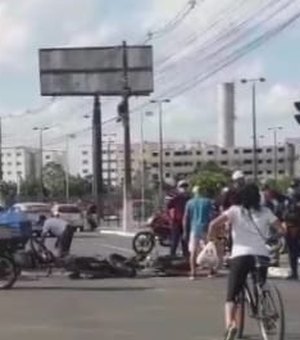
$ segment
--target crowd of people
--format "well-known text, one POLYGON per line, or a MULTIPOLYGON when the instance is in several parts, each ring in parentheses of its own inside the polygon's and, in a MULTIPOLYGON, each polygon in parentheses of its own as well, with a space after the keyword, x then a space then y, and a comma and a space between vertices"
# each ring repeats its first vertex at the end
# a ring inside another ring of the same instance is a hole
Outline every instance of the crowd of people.
MULTIPOLYGON (((276 192, 266 185, 260 187, 254 183, 247 183, 244 175, 241 171, 237 171, 232 174, 232 181, 229 186, 223 189, 219 196, 214 198, 210 197, 208 192, 201 191, 198 186, 194 186, 190 196, 188 183, 184 180, 178 183, 176 195, 170 200, 167 207, 172 221, 172 238, 171 255, 175 255, 178 245, 181 240, 183 256, 190 256, 190 279, 196 279, 196 258, 201 249, 201 245, 208 241, 218 243, 218 239, 223 237, 225 231, 230 242, 230 256, 227 295, 225 306, 225 321, 226 325, 225 340, 233 340, 237 333, 239 316, 238 297, 242 290, 249 273, 255 270, 255 264, 258 258, 266 262, 270 262, 270 240, 279 239, 285 237, 288 250, 291 273, 287 279, 298 280, 298 259, 300 252, 300 184, 297 180, 293 182, 285 195, 276 192)), ((267 267, 263 267, 260 274, 264 283, 267 276, 267 267)))
MULTIPOLYGON (((211 221, 233 206, 239 206, 241 203, 241 190, 248 184, 242 171, 238 171, 233 172, 230 184, 223 188, 217 197, 211 197, 210 193, 202 190, 197 186, 190 188, 189 184, 186 180, 182 180, 177 183, 177 188, 176 192, 167 203, 167 208, 171 221, 171 256, 175 256, 179 245, 181 245, 183 255, 190 258, 191 279, 196 278, 196 258, 201 249, 201 245, 205 244, 208 240, 207 236, 209 224, 211 221)), ((285 230, 285 238, 288 251, 291 274, 288 278, 294 280, 298 279, 298 260, 300 252, 300 181, 294 180, 286 193, 282 193, 273 189, 268 184, 263 184, 259 187, 260 205, 267 208, 278 218, 285 230)), ((230 249, 232 239, 231 224, 227 222, 218 227, 215 233, 215 241, 220 259, 224 254, 224 243, 223 241, 226 237, 226 244, 230 249)), ((272 261, 274 266, 279 266, 279 251, 273 257, 272 261)), ((270 234, 274 233, 274 228, 270 227, 270 234)))

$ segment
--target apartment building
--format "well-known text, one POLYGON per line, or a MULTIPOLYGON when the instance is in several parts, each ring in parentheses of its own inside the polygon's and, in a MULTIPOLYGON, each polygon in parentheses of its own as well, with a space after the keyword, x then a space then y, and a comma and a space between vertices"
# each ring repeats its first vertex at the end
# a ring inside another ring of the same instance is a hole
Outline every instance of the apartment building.
MULTIPOLYGON (((19 146, 21 147, 2 147, 2 164, 3 180, 16 183, 22 180, 32 179, 40 177, 40 151, 37 149, 26 147, 19 146)), ((50 162, 56 162, 63 165, 64 163, 64 156, 63 152, 56 150, 43 150, 43 166, 50 162)))
MULTIPOLYGON (((178 178, 185 178, 189 176, 198 168, 211 160, 220 166, 232 170, 241 169, 245 174, 249 178, 253 177, 253 152, 251 147, 231 147, 225 148, 199 143, 184 144, 176 143, 166 143, 164 146, 164 180, 171 183, 178 178)), ((273 178, 276 170, 278 179, 285 176, 293 176, 295 171, 295 159, 297 159, 294 146, 290 143, 276 147, 272 146, 263 146, 257 148, 258 169, 258 177, 262 180, 273 178)), ((133 144, 131 150, 131 163, 133 180, 137 179, 142 167, 142 163, 144 160, 145 169, 148 179, 153 182, 159 180, 159 145, 156 143, 145 143, 142 156, 140 144, 133 144)), ((104 178, 106 181, 110 175, 113 180, 113 185, 120 185, 124 177, 124 156, 123 145, 119 144, 115 144, 108 155, 107 147, 103 149, 103 156, 104 178)), ((92 160, 91 147, 81 149, 81 160, 79 173, 83 176, 92 175, 92 160)))

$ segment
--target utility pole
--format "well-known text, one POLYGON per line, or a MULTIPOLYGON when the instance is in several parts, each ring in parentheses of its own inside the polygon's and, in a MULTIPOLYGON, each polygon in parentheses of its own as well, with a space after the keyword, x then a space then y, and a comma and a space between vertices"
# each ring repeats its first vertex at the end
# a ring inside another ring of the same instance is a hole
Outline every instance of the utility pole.
POLYGON ((101 219, 103 216, 103 191, 104 187, 103 182, 103 173, 102 150, 102 137, 101 114, 101 106, 99 96, 95 94, 94 101, 94 105, 92 125, 93 137, 92 141, 93 157, 93 194, 95 201, 96 208, 97 214, 97 224, 99 227, 101 219))
POLYGON ((256 111, 256 83, 260 82, 264 82, 267 80, 264 78, 257 78, 251 79, 241 79, 241 82, 244 84, 248 83, 252 83, 252 122, 253 142, 253 151, 252 149, 253 155, 253 167, 254 181, 257 182, 258 178, 258 170, 257 149, 257 132, 256 111))
POLYGON ((277 183, 278 173, 278 169, 277 171, 278 165, 278 158, 277 141, 277 133, 278 131, 284 129, 280 126, 276 127, 268 128, 269 131, 273 131, 273 138, 274 156, 274 175, 275 183, 277 183))
POLYGON ((159 199, 160 207, 162 207, 163 201, 163 195, 164 175, 164 156, 163 151, 164 153, 163 140, 163 103, 170 103, 170 99, 163 99, 159 100, 151 100, 150 102, 158 105, 159 123, 159 199))
POLYGON ((131 169, 131 152, 130 129, 129 104, 130 89, 128 82, 128 66, 127 45, 125 41, 123 43, 123 91, 122 100, 118 107, 119 119, 123 122, 124 132, 124 171, 123 194, 123 230, 127 231, 130 226, 132 222, 132 192, 131 169))
POLYGON ((35 131, 39 131, 39 152, 40 160, 39 164, 40 170, 40 193, 42 199, 44 196, 44 192, 43 173, 43 135, 44 131, 46 131, 50 129, 49 127, 34 127, 33 130, 35 131))

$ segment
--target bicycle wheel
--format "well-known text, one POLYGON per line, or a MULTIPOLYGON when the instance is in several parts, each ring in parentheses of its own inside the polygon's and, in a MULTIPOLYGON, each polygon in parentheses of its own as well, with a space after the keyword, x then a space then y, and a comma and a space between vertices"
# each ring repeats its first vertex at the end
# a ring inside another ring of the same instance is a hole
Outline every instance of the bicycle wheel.
POLYGON ((285 321, 284 308, 280 292, 276 286, 270 283, 266 283, 265 287, 263 287, 261 295, 259 299, 259 313, 258 315, 260 332, 263 340, 284 340, 285 332, 285 321))
POLYGON ((0 289, 10 289, 14 284, 18 277, 17 271, 13 260, 5 256, 0 256, 0 289))
POLYGON ((246 302, 245 297, 245 292, 243 289, 238 298, 238 328, 237 337, 238 339, 242 339, 244 334, 245 320, 245 306, 246 302))

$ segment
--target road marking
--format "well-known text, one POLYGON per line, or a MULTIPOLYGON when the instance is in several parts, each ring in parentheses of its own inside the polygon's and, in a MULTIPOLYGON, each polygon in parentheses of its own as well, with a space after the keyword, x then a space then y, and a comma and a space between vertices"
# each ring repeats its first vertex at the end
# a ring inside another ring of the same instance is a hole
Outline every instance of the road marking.
POLYGON ((128 253, 132 253, 133 251, 130 249, 121 247, 115 246, 108 244, 101 244, 101 246, 109 249, 112 249, 128 253))

